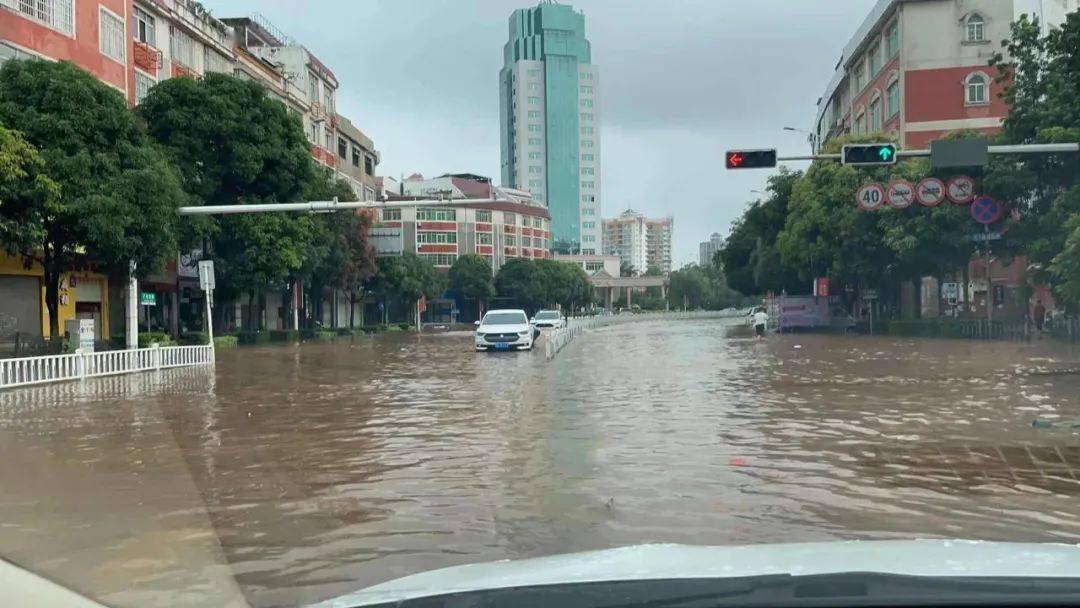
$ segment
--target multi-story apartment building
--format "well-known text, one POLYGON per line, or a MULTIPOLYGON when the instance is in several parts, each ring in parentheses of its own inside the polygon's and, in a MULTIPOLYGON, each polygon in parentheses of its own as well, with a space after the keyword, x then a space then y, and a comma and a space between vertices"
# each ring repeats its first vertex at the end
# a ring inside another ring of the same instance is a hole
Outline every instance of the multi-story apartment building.
POLYGON ((515 10, 509 20, 509 40, 504 46, 504 63, 499 76, 501 157, 502 183, 507 186, 530 191, 534 199, 547 205, 552 217, 555 251, 597 253, 601 250, 600 206, 601 202, 599 76, 596 66, 591 63, 591 48, 584 31, 584 16, 566 5, 545 2, 533 8, 515 10))
MULTIPOLYGON (((306 111, 302 113, 304 128, 310 143, 313 157, 332 171, 338 167, 337 140, 338 115, 336 111, 336 94, 339 84, 333 72, 303 45, 297 43, 260 16, 256 15, 251 17, 225 18, 223 22, 234 28, 237 47, 242 45, 245 54, 262 59, 268 66, 279 66, 284 79, 296 87, 305 102, 306 111)), ((254 72, 262 81, 262 72, 254 72)))
POLYGON ((819 102, 814 134, 819 146, 837 135, 882 132, 895 136, 905 148, 921 148, 950 130, 971 129, 988 133, 997 132, 1009 109, 999 96, 1002 87, 988 63, 991 57, 1001 50, 1000 41, 1009 37, 1010 23, 1024 13, 1038 18, 1045 29, 1061 23, 1067 13, 1077 9, 1078 0, 879 0, 845 47, 834 74, 819 102))
POLYGON ((375 220, 370 233, 371 243, 379 256, 399 255, 403 252, 414 252, 431 262, 436 268, 447 270, 462 255, 474 253, 485 257, 496 272, 507 259, 519 257, 537 259, 550 257, 551 222, 549 213, 544 206, 508 201, 476 201, 463 199, 442 201, 387 201, 368 208, 375 220))
POLYGON ((699 243, 699 266, 708 266, 713 263, 713 259, 717 251, 723 247, 724 239, 720 234, 715 232, 710 235, 709 240, 699 243))
POLYGON ((337 175, 348 182, 359 200, 364 201, 374 201, 376 197, 376 185, 374 173, 379 157, 371 139, 347 119, 339 114, 337 118, 337 149, 338 159, 336 171, 337 175))
POLYGON ((618 255, 622 263, 629 264, 636 274, 642 274, 650 268, 656 268, 666 274, 670 272, 672 267, 672 242, 673 218, 647 218, 642 214, 629 209, 616 218, 603 220, 603 248, 605 255, 618 255))

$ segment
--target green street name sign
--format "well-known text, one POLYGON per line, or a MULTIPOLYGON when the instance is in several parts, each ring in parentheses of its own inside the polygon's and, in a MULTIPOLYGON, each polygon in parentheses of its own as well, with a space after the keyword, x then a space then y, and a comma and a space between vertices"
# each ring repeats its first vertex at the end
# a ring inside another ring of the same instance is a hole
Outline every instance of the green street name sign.
POLYGON ((156 292, 140 292, 140 304, 144 306, 156 306, 156 292))

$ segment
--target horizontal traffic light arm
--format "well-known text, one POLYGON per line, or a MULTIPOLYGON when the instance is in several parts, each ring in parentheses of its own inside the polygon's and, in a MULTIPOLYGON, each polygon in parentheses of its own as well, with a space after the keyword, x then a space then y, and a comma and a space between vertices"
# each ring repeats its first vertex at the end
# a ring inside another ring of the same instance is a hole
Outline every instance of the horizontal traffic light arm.
MULTIPOLYGON (((1023 154, 1080 152, 1080 143, 1055 143, 1051 144, 1025 144, 988 146, 988 154, 1023 154)), ((777 161, 812 160, 833 160, 840 161, 843 155, 839 154, 824 154, 778 157, 777 161)), ((930 157, 932 152, 928 149, 907 150, 897 149, 896 158, 930 157)))

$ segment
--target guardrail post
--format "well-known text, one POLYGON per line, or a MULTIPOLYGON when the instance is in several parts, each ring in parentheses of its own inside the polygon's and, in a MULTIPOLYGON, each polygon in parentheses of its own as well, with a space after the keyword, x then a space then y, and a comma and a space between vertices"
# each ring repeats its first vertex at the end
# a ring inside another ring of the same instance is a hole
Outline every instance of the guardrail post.
POLYGON ((87 372, 87 354, 79 348, 76 352, 76 362, 77 374, 80 380, 85 379, 87 372))
POLYGON ((162 362, 161 349, 159 344, 155 342, 151 344, 150 350, 151 360, 153 366, 155 370, 160 370, 162 362))

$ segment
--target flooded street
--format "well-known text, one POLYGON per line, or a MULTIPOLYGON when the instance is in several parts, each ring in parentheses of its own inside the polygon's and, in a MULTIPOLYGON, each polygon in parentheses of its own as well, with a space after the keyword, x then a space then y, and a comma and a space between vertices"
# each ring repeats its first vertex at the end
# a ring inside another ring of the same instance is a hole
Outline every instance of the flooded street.
POLYGON ((283 607, 314 602, 395 577, 442 566, 653 542, 727 544, 842 539, 934 537, 1080 542, 1080 430, 1065 425, 1080 413, 1080 351, 1049 341, 1026 344, 808 335, 774 336, 759 342, 740 324, 701 320, 623 324, 590 331, 547 363, 542 348, 532 353, 474 353, 469 333, 435 335, 389 334, 342 343, 221 350, 216 368, 186 369, 0 392, 0 554, 113 606, 224 604, 283 607), (1034 419, 1060 423, 1034 429, 1034 419))

